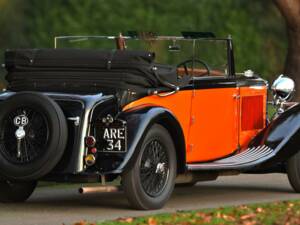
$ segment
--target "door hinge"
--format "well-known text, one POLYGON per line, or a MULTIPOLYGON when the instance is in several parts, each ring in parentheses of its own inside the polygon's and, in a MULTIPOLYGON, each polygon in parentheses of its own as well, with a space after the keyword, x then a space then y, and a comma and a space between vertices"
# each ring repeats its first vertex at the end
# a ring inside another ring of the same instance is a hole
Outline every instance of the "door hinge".
POLYGON ((195 116, 192 116, 191 119, 191 125, 195 124, 196 120, 195 116))
POLYGON ((189 151, 192 151, 194 147, 194 144, 189 144, 189 151))

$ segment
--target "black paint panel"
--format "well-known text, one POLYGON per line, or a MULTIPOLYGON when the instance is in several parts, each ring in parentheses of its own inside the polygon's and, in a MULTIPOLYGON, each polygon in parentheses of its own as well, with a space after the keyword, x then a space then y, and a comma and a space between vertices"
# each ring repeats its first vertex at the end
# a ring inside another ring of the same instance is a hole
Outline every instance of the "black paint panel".
POLYGON ((249 146, 250 147, 262 145, 266 145, 275 150, 276 154, 273 158, 262 164, 260 167, 263 168, 269 167, 277 163, 282 162, 286 160, 300 150, 300 105, 299 103, 282 114, 274 120, 262 131, 253 139, 249 146))
MULTIPOLYGON (((137 156, 139 152, 139 147, 144 137, 153 124, 163 120, 168 120, 174 129, 174 133, 178 133, 177 137, 178 141, 182 139, 182 143, 180 145, 182 148, 180 153, 185 154, 185 148, 184 137, 183 132, 177 120, 170 111, 164 108, 160 107, 145 107, 140 109, 125 111, 120 114, 118 118, 126 121, 127 127, 127 152, 128 153, 124 154, 123 160, 116 169, 109 171, 104 172, 108 174, 115 173, 120 173, 128 167, 132 165, 137 156)), ((185 155, 181 157, 183 162, 185 162, 185 155)))
POLYGON ((195 78, 191 80, 190 85, 181 88, 181 90, 203 89, 226 88, 240 87, 259 86, 266 86, 267 82, 261 78, 257 77, 253 77, 249 78, 244 76, 238 76, 234 77, 209 77, 195 78))

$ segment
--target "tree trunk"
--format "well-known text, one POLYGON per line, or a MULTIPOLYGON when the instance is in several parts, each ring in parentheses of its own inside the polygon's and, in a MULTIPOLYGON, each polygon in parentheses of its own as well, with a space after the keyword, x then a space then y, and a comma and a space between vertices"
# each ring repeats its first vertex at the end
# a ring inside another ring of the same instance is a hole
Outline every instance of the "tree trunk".
POLYGON ((300 30, 295 31, 290 29, 287 30, 288 40, 288 50, 285 65, 284 73, 295 81, 296 85, 296 89, 295 100, 299 101, 300 99, 300 30))
POLYGON ((284 18, 286 23, 288 40, 288 50, 285 65, 284 74, 292 78, 296 83, 296 91, 295 100, 300 101, 300 0, 274 0, 274 2, 280 11, 284 18))

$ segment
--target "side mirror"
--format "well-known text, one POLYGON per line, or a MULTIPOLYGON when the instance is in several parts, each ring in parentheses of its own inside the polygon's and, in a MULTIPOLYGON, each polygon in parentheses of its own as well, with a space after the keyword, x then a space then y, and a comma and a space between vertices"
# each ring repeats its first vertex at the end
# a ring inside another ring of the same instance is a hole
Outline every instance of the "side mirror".
POLYGON ((283 106, 285 102, 291 100, 295 92, 295 82, 290 78, 284 75, 280 75, 273 83, 271 87, 271 89, 273 93, 273 102, 276 107, 277 107, 277 111, 278 113, 282 113, 284 110, 283 106))

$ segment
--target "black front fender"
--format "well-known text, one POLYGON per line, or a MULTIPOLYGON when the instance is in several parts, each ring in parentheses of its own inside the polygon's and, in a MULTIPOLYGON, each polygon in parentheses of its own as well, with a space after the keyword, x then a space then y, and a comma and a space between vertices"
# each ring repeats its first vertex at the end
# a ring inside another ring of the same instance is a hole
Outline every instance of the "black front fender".
MULTIPOLYGON (((185 147, 184 134, 178 120, 176 118, 168 109, 161 107, 150 106, 152 107, 138 108, 133 110, 122 112, 119 116, 119 118, 127 122, 127 140, 128 150, 126 155, 123 161, 116 170, 110 172, 115 173, 121 173, 133 164, 136 159, 140 149, 139 147, 142 143, 144 137, 153 124, 158 123, 164 126, 169 130, 170 134, 175 142, 176 149, 177 153, 177 160, 183 163, 181 164, 185 166, 185 147)), ((179 164, 179 170, 183 170, 185 168, 180 168, 179 164)))
POLYGON ((255 147, 265 145, 273 149, 274 151, 274 156, 263 163, 258 168, 266 168, 274 165, 274 164, 286 161, 288 158, 292 156, 300 150, 300 104, 297 104, 279 116, 275 119, 262 131, 251 141, 249 147, 255 147))

